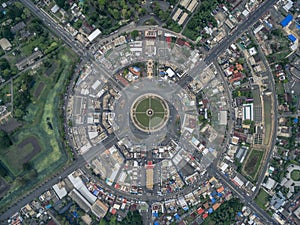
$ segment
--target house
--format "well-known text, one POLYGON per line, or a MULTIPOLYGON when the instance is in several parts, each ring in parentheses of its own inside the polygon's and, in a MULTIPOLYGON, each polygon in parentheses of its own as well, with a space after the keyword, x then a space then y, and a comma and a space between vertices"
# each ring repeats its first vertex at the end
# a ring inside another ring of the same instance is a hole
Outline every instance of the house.
POLYGON ((5 51, 9 51, 10 50, 12 46, 10 42, 5 38, 1 38, 3 39, 0 39, 0 44, 1 48, 5 51))

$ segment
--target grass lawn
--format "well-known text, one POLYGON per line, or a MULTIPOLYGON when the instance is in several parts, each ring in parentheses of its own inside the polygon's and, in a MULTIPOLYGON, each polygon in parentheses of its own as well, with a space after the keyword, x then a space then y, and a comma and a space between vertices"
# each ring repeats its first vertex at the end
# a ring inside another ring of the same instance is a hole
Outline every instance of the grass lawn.
POLYGON ((155 113, 159 112, 163 112, 165 111, 163 106, 160 100, 155 98, 151 98, 150 103, 151 110, 152 108, 155 113))
POLYGON ((279 95, 284 95, 284 87, 282 82, 276 82, 276 93, 279 95))
POLYGON ((17 145, 13 145, 9 148, 7 149, 5 153, 2 153, 2 159, 9 168, 14 175, 16 176, 22 172, 23 168, 23 164, 24 164, 30 161, 35 155, 39 153, 41 149, 37 140, 34 136, 31 136, 26 139, 17 145))
POLYGON ((164 114, 162 113, 155 113, 154 116, 153 115, 150 119, 150 127, 152 127, 152 128, 160 124, 164 116, 164 114))
POLYGON ((136 104, 136 112, 138 113, 143 112, 143 113, 147 111, 148 110, 150 105, 149 100, 149 98, 145 98, 147 99, 144 99, 136 104))
POLYGON ((295 181, 300 181, 300 171, 298 170, 293 170, 291 173, 291 178, 295 181))
POLYGON ((270 116, 271 108, 271 96, 265 96, 263 97, 264 101, 264 124, 265 128, 264 143, 266 145, 268 145, 270 140, 271 135, 272 123, 272 117, 270 116))
POLYGON ((252 149, 245 163, 244 169, 245 173, 249 176, 254 180, 257 174, 261 164, 262 158, 263 160, 264 151, 260 150, 258 150, 252 149))
POLYGON ((136 117, 136 121, 137 119, 138 123, 147 128, 149 127, 149 119, 148 115, 145 114, 147 113, 136 113, 135 115, 136 117))
POLYGON ((259 207, 260 207, 264 210, 266 210, 266 206, 265 206, 268 201, 270 197, 266 191, 265 191, 261 188, 257 196, 256 195, 255 201, 259 207))

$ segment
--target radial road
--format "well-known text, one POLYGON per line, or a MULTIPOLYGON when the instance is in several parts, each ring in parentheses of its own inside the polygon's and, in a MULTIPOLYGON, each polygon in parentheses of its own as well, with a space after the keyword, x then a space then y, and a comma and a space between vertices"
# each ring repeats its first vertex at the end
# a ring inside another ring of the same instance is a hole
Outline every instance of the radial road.
MULTIPOLYGON (((64 30, 64 28, 53 21, 47 13, 37 7, 29 0, 20 0, 29 10, 44 22, 49 29, 59 37, 73 49, 78 55, 91 61, 95 61, 94 60, 93 56, 87 51, 83 45, 76 41, 69 33, 64 30)), ((47 180, 43 185, 38 187, 29 194, 19 201, 12 207, 0 216, 0 221, 5 221, 22 207, 37 197, 45 191, 49 189, 56 183, 60 180, 58 177, 63 178, 65 177, 73 171, 84 166, 86 162, 83 158, 84 157, 80 157, 69 166, 70 167, 64 168, 63 172, 62 172, 51 179, 47 180)), ((242 33, 250 26, 260 18, 268 9, 270 7, 274 4, 275 0, 270 0, 264 2, 257 10, 249 15, 248 19, 241 24, 232 32, 230 36, 226 37, 220 44, 211 50, 205 59, 206 63, 209 64, 222 52, 242 33)), ((254 212, 258 213, 262 210, 258 207, 254 206, 252 208, 254 212)), ((240 193, 240 190, 233 187, 232 189, 237 193, 240 193)), ((266 222, 271 222, 272 218, 267 217, 266 222)), ((116 140, 112 139, 110 144, 113 145, 116 140)), ((217 169, 214 173, 218 173, 217 169)), ((105 146, 109 145, 108 142, 105 146)), ((261 218, 264 219, 264 216, 261 218)))

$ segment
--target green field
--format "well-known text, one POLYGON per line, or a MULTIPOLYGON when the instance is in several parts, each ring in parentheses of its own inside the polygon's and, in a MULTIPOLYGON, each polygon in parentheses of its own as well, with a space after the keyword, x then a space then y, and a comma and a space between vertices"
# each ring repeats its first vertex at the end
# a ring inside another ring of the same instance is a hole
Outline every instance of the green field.
POLYGON ((32 160, 32 158, 36 155, 41 151, 40 146, 37 140, 34 136, 30 136, 27 138, 19 144, 18 145, 14 145, 6 150, 1 152, 3 161, 8 167, 12 173, 16 176, 20 174, 23 170, 23 165, 28 162, 32 160))
POLYGON ((261 162, 263 158, 264 152, 265 151, 252 149, 249 156, 248 157, 245 163, 244 170, 246 174, 247 175, 251 177, 254 180, 258 172, 261 165, 261 162))
POLYGON ((150 98, 146 98, 141 101, 139 102, 138 103, 136 107, 136 112, 139 113, 143 113, 147 111, 145 110, 148 110, 150 106, 149 99, 150 98))
POLYGON ((265 206, 268 201, 270 197, 270 195, 265 191, 263 191, 265 190, 261 188, 258 194, 255 199, 255 201, 259 207, 263 209, 264 210, 266 210, 266 206, 265 206))
POLYGON ((149 118, 147 114, 145 113, 137 113, 135 114, 137 122, 141 124, 143 126, 147 128, 148 126, 149 128, 149 118))
MULTIPOLYGON (((19 196, 30 190, 42 180, 61 169, 69 160, 68 153, 64 147, 64 142, 63 119, 62 113, 63 95, 69 79, 73 73, 73 69, 78 59, 76 55, 67 48, 61 48, 55 52, 55 57, 51 59, 57 66, 50 75, 46 76, 45 73, 47 69, 43 65, 34 71, 32 75, 35 81, 33 86, 30 90, 32 102, 25 108, 28 112, 23 119, 22 127, 11 135, 13 145, 7 149, 2 151, 6 153, 0 155, 0 160, 14 177, 10 177, 14 180, 11 184, 13 186, 0 202, 0 209, 2 210, 15 200, 19 196), (30 163, 32 168, 24 172, 23 167, 25 163, 30 163), (41 82, 45 83, 41 90, 41 82), (34 179, 30 179, 30 176, 34 176, 34 179)), ((21 74, 14 82, 14 88, 25 78, 21 74)), ((16 96, 19 92, 16 88, 14 92, 16 96)), ((28 74, 23 75, 28 77, 28 74)))
POLYGON ((266 145, 268 145, 271 137, 272 121, 272 116, 270 115, 271 111, 271 96, 265 96, 263 97, 264 101, 264 124, 265 128, 264 143, 266 145))
POLYGON ((296 181, 300 181, 300 171, 298 170, 294 170, 291 172, 291 176, 292 180, 296 181))
POLYGON ((160 124, 164 118, 166 111, 164 104, 161 100, 156 97, 150 96, 145 96, 143 100, 138 100, 133 107, 133 116, 136 123, 140 125, 145 129, 150 128, 154 128, 160 124), (148 115, 146 110, 150 110, 151 108, 153 115, 148 115))
POLYGON ((157 113, 159 112, 162 113, 165 111, 164 108, 163 103, 158 99, 154 98, 150 98, 150 108, 153 109, 154 112, 157 113))

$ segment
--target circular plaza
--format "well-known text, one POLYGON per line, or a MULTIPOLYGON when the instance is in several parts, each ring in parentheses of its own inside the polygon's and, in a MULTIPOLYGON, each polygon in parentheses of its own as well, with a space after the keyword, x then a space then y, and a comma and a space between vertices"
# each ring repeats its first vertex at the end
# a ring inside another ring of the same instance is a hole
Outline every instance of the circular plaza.
POLYGON ((168 120, 169 116, 169 108, 167 102, 163 98, 158 95, 151 93, 145 94, 137 98, 132 105, 130 111, 130 116, 133 123, 135 127, 144 132, 154 132, 159 130, 165 126, 168 120))

